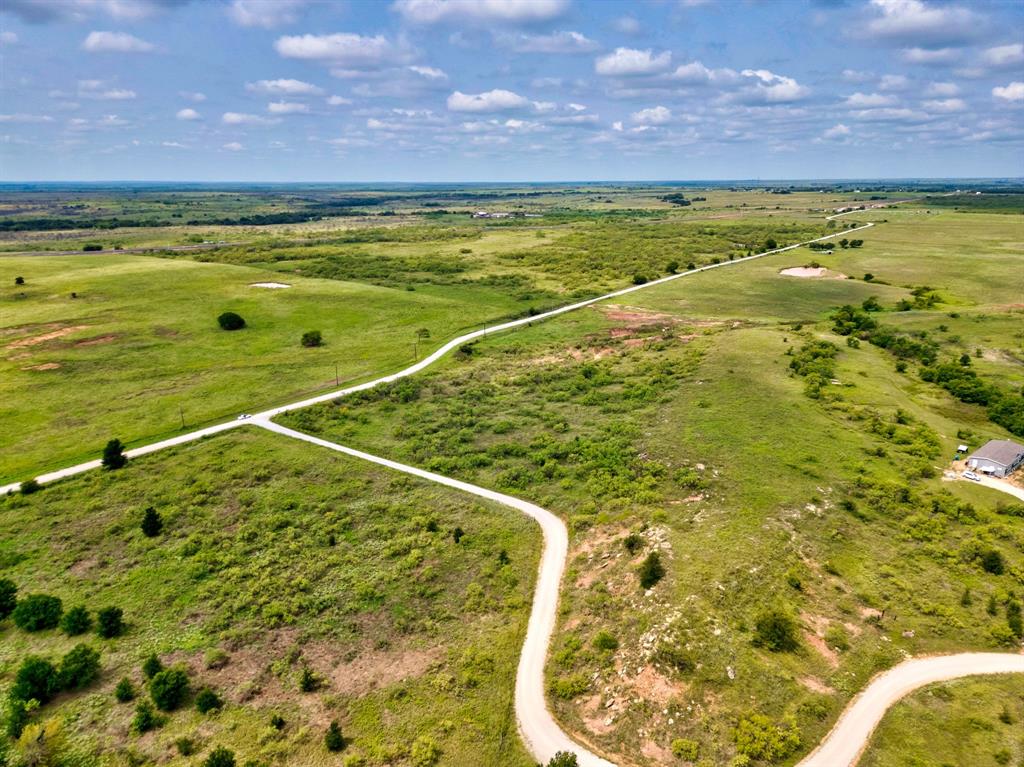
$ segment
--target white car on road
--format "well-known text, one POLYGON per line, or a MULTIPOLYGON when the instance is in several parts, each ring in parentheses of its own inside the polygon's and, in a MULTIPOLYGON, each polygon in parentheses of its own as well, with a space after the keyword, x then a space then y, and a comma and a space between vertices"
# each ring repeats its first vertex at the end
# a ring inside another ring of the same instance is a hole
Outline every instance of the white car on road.
POLYGON ((980 476, 976 473, 972 471, 968 470, 963 472, 962 476, 967 479, 980 482, 981 480, 980 476))

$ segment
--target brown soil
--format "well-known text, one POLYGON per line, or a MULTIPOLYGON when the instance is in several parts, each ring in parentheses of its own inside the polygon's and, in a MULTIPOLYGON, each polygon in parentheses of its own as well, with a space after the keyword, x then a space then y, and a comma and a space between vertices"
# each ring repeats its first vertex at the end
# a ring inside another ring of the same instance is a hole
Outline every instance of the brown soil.
POLYGON ((42 371, 58 369, 62 366, 58 363, 52 362, 24 367, 21 369, 27 371, 31 370, 42 371))
POLYGON ((608 319, 620 323, 624 323, 626 327, 638 328, 647 325, 661 325, 678 322, 676 318, 668 314, 660 313, 633 307, 625 307, 614 305, 608 305, 600 309, 608 319))
POLYGON ((817 678, 809 676, 805 676, 800 678, 798 681, 808 689, 814 692, 822 694, 833 694, 835 690, 817 678))
POLYGON ((78 331, 86 329, 88 325, 81 325, 79 326, 68 326, 12 342, 5 347, 9 350, 14 350, 34 346, 69 335, 78 331))
POLYGON ((119 337, 114 334, 110 334, 82 340, 75 343, 75 347, 83 347, 99 345, 109 343, 114 341, 119 337))

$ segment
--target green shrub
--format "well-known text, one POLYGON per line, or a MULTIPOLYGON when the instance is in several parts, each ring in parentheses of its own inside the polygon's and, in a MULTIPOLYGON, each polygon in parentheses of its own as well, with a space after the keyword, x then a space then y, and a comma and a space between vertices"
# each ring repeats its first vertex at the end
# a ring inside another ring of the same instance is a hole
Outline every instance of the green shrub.
POLYGON ((838 651, 843 652, 849 650, 850 646, 848 637, 844 628, 840 625, 835 624, 830 626, 826 629, 824 639, 828 645, 838 651))
POLYGON ((322 346, 323 342, 321 331, 317 330, 304 332, 301 338, 301 346, 309 348, 322 346))
POLYGON ((80 690, 87 686, 98 677, 100 670, 100 655, 96 650, 84 644, 78 644, 62 658, 59 670, 59 678, 61 687, 66 690, 80 690))
POLYGON ((413 767, 433 767, 440 759, 442 752, 440 748, 434 740, 426 736, 419 736, 413 743, 410 754, 411 760, 413 767))
POLYGON ((6 619, 14 610, 17 604, 17 587, 13 582, 8 579, 0 579, 0 620, 6 619))
POLYGON ((699 744, 695 741, 681 738, 673 740, 670 747, 672 752, 675 757, 688 761, 695 761, 699 753, 699 744))
POLYGON ((42 704, 48 702, 60 689, 60 682, 58 671, 50 661, 37 656, 27 656, 16 672, 14 684, 11 689, 10 694, 12 698, 26 702, 30 700, 35 700, 42 704))
POLYGON ((345 748, 345 741, 340 727, 337 721, 332 721, 325 734, 324 741, 326 749, 330 752, 339 752, 345 748))
POLYGON ((575 753, 559 751, 548 762, 547 767, 578 767, 578 759, 575 753))
POLYGON ((151 679, 158 673, 164 670, 164 666, 156 654, 154 653, 147 657, 144 661, 141 668, 143 675, 146 679, 151 679))
POLYGON ((223 702, 216 692, 206 686, 197 693, 195 700, 196 709, 203 714, 222 708, 223 702))
POLYGON ((571 676, 554 679, 551 685, 551 691, 556 697, 568 700, 577 697, 586 691, 590 686, 588 679, 585 675, 579 674, 575 674, 571 676))
MULTIPOLYGON (((8 701, 4 732, 11 741, 16 741, 21 735, 25 726, 29 721, 30 715, 25 701, 10 695, 8 701)), ((0 756, 3 756, 3 744, 0 740, 0 756)))
POLYGON ((42 489, 42 485, 34 478, 30 478, 20 483, 19 488, 20 495, 30 495, 38 492, 42 489))
POLYGON ((1022 610, 1021 603, 1012 598, 1007 604, 1006 610, 1007 624, 1010 630, 1017 639, 1024 639, 1024 619, 1022 619, 1022 610))
POLYGON ((160 717, 157 715, 152 706, 148 701, 141 701, 137 704, 135 713, 131 725, 131 729, 138 734, 148 732, 160 726, 161 722, 160 717))
POLYGON ((235 753, 223 747, 217 747, 212 751, 202 763, 203 767, 236 767, 235 753))
POLYGON ((755 646, 762 647, 773 652, 786 652, 795 650, 798 646, 798 626, 796 621, 785 609, 774 607, 766 610, 757 617, 755 624, 755 629, 753 642, 755 646))
POLYGON ((661 562, 660 555, 655 551, 648 554, 648 555, 638 569, 639 582, 643 589, 647 589, 651 588, 659 582, 665 575, 665 569, 661 562))
POLYGON ((140 529, 146 537, 154 537, 160 534, 163 528, 163 521, 161 515, 152 507, 148 507, 144 512, 140 525, 140 529))
POLYGON ((987 549, 980 554, 980 562, 983 569, 990 574, 999 575, 1003 575, 1005 568, 1005 561, 1002 554, 998 550, 992 549, 987 549))
POLYGON ((676 642, 662 641, 657 645, 651 659, 656 663, 667 667, 672 670, 683 673, 693 671, 696 667, 696 662, 692 655, 676 642))
POLYGON ((133 684, 129 678, 123 677, 118 683, 115 689, 114 694, 117 701, 123 703, 129 702, 134 699, 136 694, 133 684))
POLYGON ((43 594, 32 594, 18 601, 11 614, 14 623, 24 631, 33 632, 54 628, 58 626, 62 612, 62 603, 59 598, 43 594))
POLYGON ((191 738, 185 737, 181 737, 175 740, 175 745, 179 754, 183 756, 190 756, 194 754, 196 750, 196 744, 191 738))
POLYGON ((596 649, 603 651, 614 651, 618 649, 619 643, 617 639, 609 632, 603 630, 594 635, 593 644, 596 649))
POLYGON ((211 669, 219 669, 229 664, 230 657, 227 652, 219 648, 211 648, 204 654, 204 660, 206 668, 211 669))
POLYGON ((217 321, 222 330, 232 331, 244 328, 246 324, 245 320, 241 316, 234 312, 225 312, 218 316, 217 321))
POLYGON ((299 681, 299 689, 303 692, 315 692, 320 686, 320 679, 308 666, 304 666, 300 672, 299 681))
POLYGON ((120 440, 115 438, 108 441, 103 451, 101 462, 104 469, 111 470, 115 470, 124 467, 127 463, 127 458, 124 454, 124 447, 120 440))
POLYGON ((159 710, 164 711, 173 711, 181 705, 188 693, 189 681, 186 672, 180 668, 171 668, 158 672, 150 681, 149 688, 150 696, 159 710))
POLYGON ((643 538, 638 534, 634 532, 630 532, 623 540, 623 544, 624 546, 630 554, 635 554, 643 547, 643 538))
POLYGON ((69 636, 77 636, 85 633, 89 631, 92 625, 92 621, 88 611, 84 606, 79 605, 72 608, 65 613, 62 617, 59 624, 62 631, 69 636))
POLYGON ((97 614, 97 633, 102 638, 108 639, 117 637, 124 633, 123 612, 121 608, 117 607, 108 607, 100 610, 97 614))
POLYGON ((279 714, 275 714, 271 716, 270 723, 271 727, 278 731, 283 730, 286 725, 285 719, 279 714))
POLYGON ((773 724, 767 717, 759 714, 752 714, 741 719, 734 732, 734 739, 738 753, 751 759, 758 759, 771 762, 783 759, 795 751, 801 745, 801 736, 798 728, 792 719, 787 719, 784 725, 773 724))

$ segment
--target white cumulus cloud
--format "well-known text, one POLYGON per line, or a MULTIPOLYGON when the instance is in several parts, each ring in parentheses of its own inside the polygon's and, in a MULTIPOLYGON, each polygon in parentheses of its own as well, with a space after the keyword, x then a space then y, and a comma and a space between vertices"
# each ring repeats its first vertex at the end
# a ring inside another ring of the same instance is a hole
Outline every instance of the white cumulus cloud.
POLYGON ((945 47, 947 48, 930 49, 918 47, 904 49, 901 54, 902 59, 907 63, 925 65, 942 65, 952 63, 958 60, 961 56, 961 52, 954 48, 945 47))
POLYGON ((850 128, 844 124, 839 123, 823 132, 822 136, 827 139, 836 139, 848 136, 851 132, 850 128))
POLYGON ((414 73, 429 80, 444 80, 448 79, 448 75, 443 70, 428 66, 412 65, 407 68, 414 73))
POLYGON ((547 21, 562 15, 568 7, 570 0, 396 0, 392 7, 405 21, 421 24, 431 24, 448 21, 465 22, 491 22, 524 23, 547 21))
POLYGON ((894 105, 897 101, 895 97, 883 94, 873 93, 868 94, 857 92, 846 98, 845 105, 852 108, 863 109, 890 106, 894 105))
POLYGON ((283 101, 273 102, 269 103, 267 108, 270 113, 275 115, 292 114, 306 114, 310 112, 309 106, 303 103, 295 102, 287 102, 283 101))
POLYGON ((291 96, 310 95, 323 95, 323 89, 313 84, 295 79, 282 78, 271 80, 262 80, 245 84, 248 91, 271 95, 287 95, 291 96))
POLYGON ((1005 86, 997 86, 992 89, 992 95, 998 99, 1010 102, 1017 102, 1024 101, 1024 82, 1014 81, 1005 86))
POLYGON ((588 53, 596 50, 600 47, 595 41, 576 31, 560 31, 545 35, 523 34, 517 36, 510 42, 514 51, 526 53, 567 54, 588 53))
POLYGON ((962 43, 973 38, 982 26, 982 18, 976 13, 966 8, 950 4, 929 4, 920 0, 871 0, 870 7, 876 12, 874 18, 870 19, 863 31, 864 35, 881 42, 902 43, 931 47, 962 43))
POLYGON ((632 121, 640 124, 651 125, 661 125, 670 121, 672 117, 672 113, 670 109, 660 105, 654 107, 642 109, 632 114, 631 117, 632 121))
POLYGON ((800 100, 809 94, 808 89, 801 85, 793 78, 776 74, 768 70, 752 70, 748 69, 741 72, 743 76, 757 81, 753 89, 746 89, 744 95, 747 100, 760 101, 767 103, 785 103, 800 100))
POLYGON ((341 96, 335 95, 330 95, 326 100, 327 104, 331 106, 337 106, 348 105, 352 103, 352 100, 341 96))
POLYGON ((226 150, 235 152, 244 150, 244 148, 242 144, 238 142, 230 142, 223 145, 223 148, 226 150))
POLYGON ((948 98, 950 99, 928 100, 924 101, 922 105, 925 109, 931 112, 946 113, 963 112, 966 108, 966 104, 962 99, 956 98, 948 98))
POLYGON ((723 84, 733 82, 739 79, 738 73, 731 69, 725 68, 713 69, 707 67, 699 61, 694 61, 677 67, 673 74, 673 78, 682 82, 692 84, 723 84))
POLYGON ((370 37, 349 33, 336 33, 321 35, 309 34, 281 37, 274 44, 278 53, 283 57, 326 62, 340 67, 357 68, 375 68, 388 64, 393 64, 408 57, 408 52, 401 46, 380 35, 370 37))
POLYGON ((307 0, 234 0, 226 10, 230 19, 240 26, 269 29, 296 22, 300 12, 307 4, 307 0))
POLYGON ((94 53, 107 52, 132 53, 144 53, 156 50, 154 45, 130 34, 106 31, 93 31, 86 37, 81 46, 83 50, 94 53))
POLYGON ((195 121, 201 119, 201 115, 195 110, 191 108, 183 108, 176 113, 176 119, 186 121, 195 121))
POLYGON ((279 122, 279 120, 267 118, 252 114, 232 112, 225 112, 222 116, 222 122, 227 125, 265 125, 279 122))
POLYGON ((640 50, 623 47, 618 47, 611 53, 597 58, 595 62, 595 72, 600 75, 609 76, 633 76, 659 73, 667 69, 671 63, 671 52, 665 51, 655 55, 651 49, 640 50))
POLYGON ((450 111, 463 112, 493 112, 521 108, 530 104, 529 100, 522 96, 511 91, 500 89, 495 89, 487 92, 476 94, 468 94, 457 91, 453 92, 447 99, 447 106, 450 111))
POLYGON ((996 68, 1013 67, 1024 63, 1024 43, 1016 43, 1012 44, 992 47, 987 49, 982 53, 981 58, 982 62, 988 66, 996 68))

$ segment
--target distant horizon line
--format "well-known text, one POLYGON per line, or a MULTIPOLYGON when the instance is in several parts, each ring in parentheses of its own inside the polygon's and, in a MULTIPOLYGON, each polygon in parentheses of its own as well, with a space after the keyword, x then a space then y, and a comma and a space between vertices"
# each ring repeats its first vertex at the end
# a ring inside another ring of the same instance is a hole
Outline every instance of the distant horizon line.
POLYGON ((991 182, 995 181, 1024 183, 1024 176, 912 176, 890 177, 805 177, 757 177, 669 179, 585 179, 527 180, 504 180, 500 179, 478 180, 338 180, 331 181, 315 180, 291 180, 287 181, 222 179, 218 180, 178 179, 96 179, 92 180, 52 179, 0 180, 0 187, 35 185, 131 185, 154 184, 166 185, 177 184, 211 185, 215 184, 284 185, 428 185, 461 184, 465 185, 496 184, 508 185, 515 184, 541 185, 564 184, 672 184, 719 183, 816 182, 841 183, 870 182, 966 182, 970 181, 991 182))

